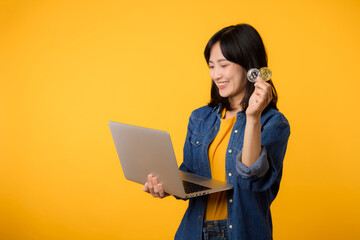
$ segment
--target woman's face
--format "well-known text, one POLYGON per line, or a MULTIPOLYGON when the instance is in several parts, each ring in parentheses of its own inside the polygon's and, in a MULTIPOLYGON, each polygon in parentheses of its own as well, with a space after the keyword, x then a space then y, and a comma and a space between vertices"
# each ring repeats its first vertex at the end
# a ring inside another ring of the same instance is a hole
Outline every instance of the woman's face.
POLYGON ((218 88, 220 96, 224 97, 228 97, 229 101, 231 105, 236 105, 240 103, 244 97, 246 84, 247 83, 246 74, 246 70, 241 66, 233 62, 227 60, 222 54, 219 41, 212 46, 210 53, 209 63, 210 73, 211 78, 214 82, 218 88))

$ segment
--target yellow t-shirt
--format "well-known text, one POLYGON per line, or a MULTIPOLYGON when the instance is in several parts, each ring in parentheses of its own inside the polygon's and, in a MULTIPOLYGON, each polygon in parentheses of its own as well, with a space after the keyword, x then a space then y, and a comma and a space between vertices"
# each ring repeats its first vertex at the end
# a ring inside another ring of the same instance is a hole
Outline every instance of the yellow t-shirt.
MULTIPOLYGON (((221 119, 221 123, 219 131, 217 135, 212 142, 209 147, 208 153, 211 172, 212 178, 226 183, 225 160, 226 153, 232 129, 234 125, 236 120, 236 116, 233 117, 228 119, 221 119)), ((227 219, 227 191, 222 191, 222 192, 211 194, 208 197, 205 220, 214 220, 227 219)), ((225 115, 225 109, 222 114, 223 118, 225 115)))

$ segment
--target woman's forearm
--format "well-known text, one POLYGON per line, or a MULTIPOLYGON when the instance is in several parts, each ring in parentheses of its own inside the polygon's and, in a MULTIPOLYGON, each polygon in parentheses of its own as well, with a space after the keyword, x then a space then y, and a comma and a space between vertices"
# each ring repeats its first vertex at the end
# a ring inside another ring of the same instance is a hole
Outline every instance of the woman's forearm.
POLYGON ((259 157, 261 153, 261 124, 260 115, 259 117, 253 118, 247 118, 246 124, 245 128, 244 139, 242 154, 242 160, 243 164, 249 167, 256 162, 256 161, 259 157))

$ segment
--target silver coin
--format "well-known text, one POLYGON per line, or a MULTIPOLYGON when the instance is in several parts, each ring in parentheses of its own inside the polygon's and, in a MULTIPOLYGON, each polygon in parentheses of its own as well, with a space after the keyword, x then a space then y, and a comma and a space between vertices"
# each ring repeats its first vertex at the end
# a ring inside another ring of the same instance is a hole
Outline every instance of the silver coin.
POLYGON ((247 73, 247 79, 251 82, 256 82, 256 78, 259 77, 261 77, 261 74, 259 70, 255 68, 250 69, 247 73))

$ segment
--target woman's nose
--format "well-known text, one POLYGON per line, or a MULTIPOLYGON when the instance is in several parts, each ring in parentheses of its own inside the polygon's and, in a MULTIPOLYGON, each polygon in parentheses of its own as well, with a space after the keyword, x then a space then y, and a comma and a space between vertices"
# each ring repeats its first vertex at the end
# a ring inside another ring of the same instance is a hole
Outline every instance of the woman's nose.
POLYGON ((220 69, 215 67, 212 72, 212 74, 211 78, 215 80, 218 79, 220 79, 222 75, 221 71, 220 70, 220 69))

